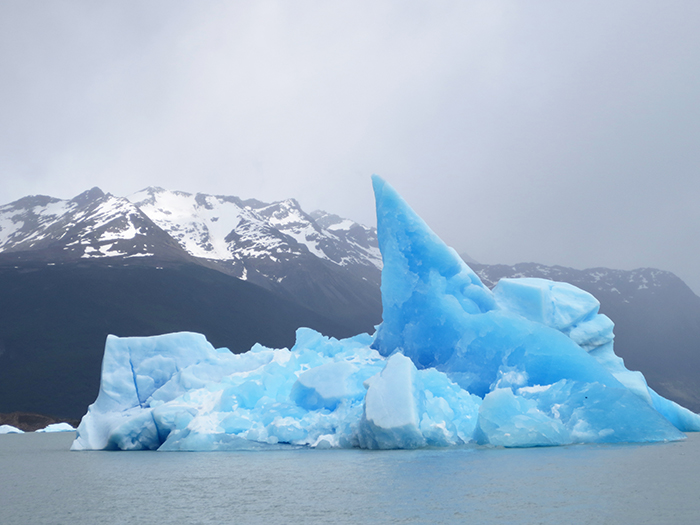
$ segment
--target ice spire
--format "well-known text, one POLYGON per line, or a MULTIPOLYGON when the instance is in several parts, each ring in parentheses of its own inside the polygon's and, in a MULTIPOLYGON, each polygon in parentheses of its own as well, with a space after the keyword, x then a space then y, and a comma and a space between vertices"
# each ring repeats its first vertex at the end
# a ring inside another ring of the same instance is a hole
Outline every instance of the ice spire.
MULTIPOLYGON (((373 346, 383 355, 389 355, 398 350, 412 359, 418 368, 434 367, 446 373, 463 388, 482 397, 497 386, 521 387, 536 384, 550 384, 564 378, 621 387, 620 383, 578 345, 560 331, 541 323, 534 322, 500 305, 510 294, 521 294, 523 287, 517 286, 506 287, 499 303, 471 269, 426 224, 388 183, 374 175, 373 182, 376 198, 379 243, 384 261, 382 276, 383 323, 379 326, 373 346)), ((576 288, 578 294, 590 295, 576 288)), ((582 303, 581 298, 575 298, 574 303, 582 303)))
POLYGON ((378 237, 384 263, 381 286, 383 309, 383 322, 379 329, 375 346, 385 356, 399 348, 423 365, 430 366, 445 359, 461 336, 457 329, 458 319, 467 314, 476 314, 493 310, 496 305, 492 294, 453 249, 447 246, 408 205, 395 189, 375 174, 372 178, 376 202, 378 237), (425 312, 434 312, 438 315, 425 316, 425 312))

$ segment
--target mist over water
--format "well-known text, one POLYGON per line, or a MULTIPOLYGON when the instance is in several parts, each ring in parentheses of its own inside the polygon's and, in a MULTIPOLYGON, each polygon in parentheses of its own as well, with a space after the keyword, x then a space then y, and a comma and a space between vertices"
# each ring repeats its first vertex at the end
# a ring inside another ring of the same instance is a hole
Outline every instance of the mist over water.
POLYGON ((589 445, 528 449, 501 449, 474 447, 404 451, 318 450, 305 449, 263 452, 165 453, 151 452, 68 452, 74 433, 7 435, 0 436, 0 510, 3 524, 110 523, 450 523, 612 523, 695 524, 700 513, 699 484, 700 434, 690 434, 685 442, 644 445, 589 445))

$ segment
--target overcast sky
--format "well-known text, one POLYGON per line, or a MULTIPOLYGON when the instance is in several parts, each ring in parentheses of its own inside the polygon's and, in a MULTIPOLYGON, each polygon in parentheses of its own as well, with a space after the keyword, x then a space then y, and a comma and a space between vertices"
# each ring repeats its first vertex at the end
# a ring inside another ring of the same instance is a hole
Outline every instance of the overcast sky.
POLYGON ((389 181, 448 244, 484 263, 538 262, 583 268, 599 266, 626 269, 651 266, 674 272, 700 292, 700 1, 485 1, 481 2, 177 1, 4 1, 0 2, 0 204, 34 193, 69 198, 93 186, 122 197, 150 185, 192 192, 232 195, 269 201, 295 197, 308 212, 319 208, 368 224, 375 224, 370 175, 375 172, 389 181))

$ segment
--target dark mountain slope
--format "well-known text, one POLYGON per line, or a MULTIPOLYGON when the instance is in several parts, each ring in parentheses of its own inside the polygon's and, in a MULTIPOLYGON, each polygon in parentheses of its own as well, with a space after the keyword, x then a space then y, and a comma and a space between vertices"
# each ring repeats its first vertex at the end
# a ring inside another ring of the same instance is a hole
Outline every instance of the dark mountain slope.
POLYGON ((123 336, 144 336, 180 331, 192 331, 205 334, 214 347, 224 346, 235 352, 246 351, 256 342, 273 347, 291 347, 297 326, 308 326, 328 335, 344 337, 357 333, 356 328, 327 318, 251 284, 198 265, 173 264, 160 268, 132 264, 124 265, 111 258, 107 261, 86 261, 81 263, 48 265, 39 263, 0 267, 0 412, 22 411, 46 413, 64 417, 80 417, 97 395, 105 339, 108 334, 123 336))

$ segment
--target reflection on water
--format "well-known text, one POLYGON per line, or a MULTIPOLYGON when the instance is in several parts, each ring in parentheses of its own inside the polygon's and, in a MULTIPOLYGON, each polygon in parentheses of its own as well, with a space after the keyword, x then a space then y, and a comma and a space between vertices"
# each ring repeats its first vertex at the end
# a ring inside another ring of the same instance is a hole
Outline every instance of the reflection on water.
POLYGON ((591 445, 530 449, 492 449, 480 447, 408 451, 306 450, 255 452, 160 453, 156 452, 68 452, 74 433, 0 435, 0 520, 3 524, 106 523, 440 523, 650 523, 696 524, 700 515, 700 434, 691 434, 686 442, 648 445, 591 445))

